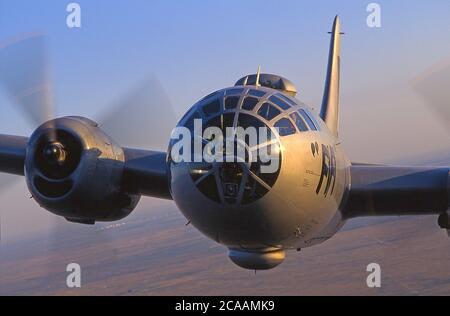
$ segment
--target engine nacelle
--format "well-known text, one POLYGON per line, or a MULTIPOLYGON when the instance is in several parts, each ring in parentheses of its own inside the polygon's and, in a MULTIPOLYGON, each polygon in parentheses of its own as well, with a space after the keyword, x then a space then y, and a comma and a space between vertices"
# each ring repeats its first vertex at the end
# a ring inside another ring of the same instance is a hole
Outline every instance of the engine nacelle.
POLYGON ((89 224, 93 224, 97 221, 112 221, 121 219, 129 215, 138 203, 140 196, 123 192, 122 183, 125 156, 123 150, 100 129, 96 123, 88 119, 80 117, 64 117, 47 122, 40 126, 31 136, 28 143, 25 165, 25 174, 28 188, 35 200, 45 209, 70 221, 89 224))

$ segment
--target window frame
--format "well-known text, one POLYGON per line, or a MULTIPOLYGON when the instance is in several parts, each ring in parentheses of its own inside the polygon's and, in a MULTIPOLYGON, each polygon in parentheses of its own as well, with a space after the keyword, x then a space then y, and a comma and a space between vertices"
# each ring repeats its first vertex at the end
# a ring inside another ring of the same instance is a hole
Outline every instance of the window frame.
POLYGON ((308 114, 303 108, 300 108, 298 111, 301 116, 305 119, 305 121, 309 127, 311 131, 318 131, 318 128, 314 122, 308 114))
POLYGON ((277 130, 280 137, 285 137, 289 136, 294 135, 298 132, 297 131, 295 124, 293 124, 293 123, 289 117, 283 117, 279 119, 279 120, 274 123, 273 127, 277 130), (276 125, 283 121, 287 121, 289 123, 292 128, 293 133, 285 134, 281 133, 281 129, 276 125))

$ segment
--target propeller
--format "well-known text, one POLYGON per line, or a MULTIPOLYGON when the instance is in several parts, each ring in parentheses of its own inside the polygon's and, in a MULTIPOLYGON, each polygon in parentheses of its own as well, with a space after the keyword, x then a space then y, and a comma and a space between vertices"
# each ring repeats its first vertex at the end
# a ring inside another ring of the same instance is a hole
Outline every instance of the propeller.
POLYGON ((99 115, 98 122, 103 130, 116 141, 120 144, 129 147, 166 151, 167 149, 172 130, 175 126, 176 122, 176 115, 168 96, 165 92, 161 84, 155 76, 149 76, 138 84, 128 93, 114 101, 108 112, 104 114, 99 115))
MULTIPOLYGON (((36 128, 44 122, 50 119, 53 107, 51 93, 49 70, 47 66, 45 48, 44 38, 41 34, 33 33, 16 37, 0 44, 0 81, 2 86, 9 97, 13 100, 15 105, 26 118, 32 128, 36 128)), ((0 190, 13 182, 17 177, 2 174, 0 177, 0 190)), ((2 217, 0 212, 0 241, 1 239, 2 217)))
MULTIPOLYGON (((426 70, 415 77, 410 83, 413 90, 421 97, 428 107, 444 125, 448 129, 450 129, 450 89, 447 87, 450 82, 450 58, 431 66, 426 70)), ((430 154, 401 159, 397 163, 409 165, 434 166, 441 166, 448 165, 450 156, 450 151, 434 152, 430 154)), ((379 223, 387 220, 383 218, 377 219, 358 219, 356 223, 363 226, 373 226, 374 223, 379 223)), ((382 231, 376 230, 369 230, 368 232, 375 241, 382 243, 383 238, 382 231)))
POLYGON ((431 109, 432 108, 448 129, 450 129, 450 90, 448 86, 450 82, 450 59, 447 59, 432 66, 415 78, 412 82, 412 87, 427 103, 431 109))
POLYGON ((41 124, 53 118, 53 107, 52 90, 50 76, 50 70, 47 60, 47 55, 45 47, 45 37, 38 33, 21 36, 0 45, 0 80, 2 85, 7 93, 26 117, 33 128, 37 127, 41 124))
MULTIPOLYGON (((111 106, 107 107, 108 112, 100 115, 100 120, 97 121, 102 129, 122 146, 146 148, 156 150, 166 150, 169 141, 171 130, 175 125, 176 121, 175 112, 166 93, 155 76, 149 76, 123 96, 113 101, 111 106)), ((0 45, 0 84, 11 98, 16 106, 28 120, 33 130, 45 122, 55 118, 52 94, 52 89, 45 42, 45 36, 41 34, 31 34, 19 37, 0 45)), ((42 164, 51 176, 57 176, 59 171, 70 170, 72 158, 70 147, 62 137, 53 130, 42 147, 42 164)), ((58 231, 54 224, 49 237, 51 243, 55 243, 58 239, 56 232, 58 231)), ((10 183, 12 177, 0 174, 0 190, 2 189, 1 185, 10 183)), ((0 239, 2 221, 0 217, 0 239)), ((94 230, 100 234, 105 234, 100 230, 94 230)))

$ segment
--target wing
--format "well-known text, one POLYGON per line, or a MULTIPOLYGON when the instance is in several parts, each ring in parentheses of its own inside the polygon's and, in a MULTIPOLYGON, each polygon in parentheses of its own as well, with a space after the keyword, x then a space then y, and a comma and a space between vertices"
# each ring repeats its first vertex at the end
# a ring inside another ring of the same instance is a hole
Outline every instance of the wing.
POLYGON ((26 149, 28 138, 24 137, 7 135, 0 135, 0 172, 12 174, 17 175, 24 175, 24 165, 26 153, 26 149))
MULTIPOLYGON (((137 193, 141 195, 166 199, 172 199, 169 189, 168 180, 168 176, 166 168, 166 153, 162 152, 150 151, 135 149, 124 148, 125 156, 123 179, 123 191, 137 193)), ((26 150, 28 138, 24 137, 7 135, 0 135, 0 172, 5 173, 24 176, 24 166, 26 155, 26 150)))
POLYGON ((450 167, 401 167, 358 164, 351 166, 351 187, 347 202, 343 210, 344 217, 348 219, 350 218, 368 216, 383 216, 433 214, 443 214, 449 209, 450 175, 449 177, 450 167))
POLYGON ((125 156, 124 187, 126 191, 137 193, 141 195, 155 197, 165 199, 172 199, 169 188, 169 183, 166 160, 167 154, 164 152, 151 151, 136 149, 124 148, 125 156))

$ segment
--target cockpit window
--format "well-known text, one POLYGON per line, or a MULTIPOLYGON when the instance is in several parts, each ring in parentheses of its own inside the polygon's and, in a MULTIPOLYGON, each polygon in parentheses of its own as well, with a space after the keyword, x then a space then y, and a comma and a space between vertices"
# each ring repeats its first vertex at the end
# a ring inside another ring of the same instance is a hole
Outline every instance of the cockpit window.
POLYGON ((238 122, 238 126, 242 127, 242 128, 246 129, 250 127, 261 128, 259 127, 264 127, 266 126, 262 121, 255 117, 255 116, 243 113, 240 113, 239 115, 238 122))
POLYGON ((267 103, 267 102, 263 104, 257 113, 267 120, 270 121, 280 114, 281 113, 279 110, 269 103, 267 103))
POLYGON ((222 119, 221 115, 219 115, 212 118, 207 121, 206 125, 203 126, 204 130, 205 129, 209 127, 217 127, 222 128, 222 119))
POLYGON ((281 109, 286 110, 290 109, 292 107, 284 101, 275 96, 273 96, 269 98, 269 101, 273 102, 275 104, 281 108, 281 109))
POLYGON ((197 119, 201 119, 201 116, 199 112, 197 111, 195 111, 187 120, 184 125, 190 130, 193 131, 194 129, 194 120, 197 119))
POLYGON ((255 108, 259 101, 259 99, 252 97, 246 97, 243 102, 242 107, 242 109, 246 110, 251 111, 255 108))
POLYGON ((250 127, 254 127, 255 128, 259 131, 261 131, 260 128, 264 128, 265 126, 267 134, 265 135, 259 135, 259 140, 261 140, 263 136, 264 138, 268 140, 269 140, 276 137, 272 133, 270 128, 264 124, 261 120, 254 116, 243 113, 240 113, 237 122, 237 126, 246 129, 250 127))
POLYGON ((243 200, 243 204, 248 204, 257 200, 264 196, 269 190, 267 187, 258 182, 253 178, 249 178, 247 182, 247 184, 244 191, 243 200))
POLYGON ((226 128, 229 127, 233 127, 234 123, 235 114, 233 113, 224 113, 222 117, 222 128, 224 133, 226 132, 226 128))
POLYGON ((236 88, 234 89, 229 89, 225 91, 227 92, 225 92, 227 96, 234 95, 239 95, 243 93, 244 89, 242 88, 236 88))
POLYGON ((276 94, 276 96, 282 99, 288 103, 293 106, 297 105, 296 102, 295 102, 291 99, 284 95, 280 93, 276 94))
POLYGON ((227 97, 225 100, 225 109, 236 109, 238 105, 240 98, 239 96, 234 96, 230 97, 227 97))
POLYGON ((222 93, 221 91, 217 91, 215 92, 214 92, 204 97, 201 101, 205 101, 209 99, 223 94, 222 93))
POLYGON ((306 112, 302 109, 300 109, 299 112, 303 118, 304 118, 311 130, 317 131, 317 128, 312 120, 306 112))
POLYGON ((307 127, 305 122, 300 116, 297 112, 293 112, 290 116, 295 123, 297 127, 300 132, 304 132, 308 131, 308 127, 307 127))
POLYGON ((275 123, 274 127, 278 129, 280 136, 286 136, 291 135, 296 133, 296 132, 295 128, 291 122, 288 118, 283 118, 281 119, 275 123))
POLYGON ((311 111, 306 108, 304 110, 308 115, 310 117, 314 124, 318 131, 319 129, 320 131, 320 125, 317 120, 315 116, 311 113, 311 111))
POLYGON ((220 111, 220 100, 218 99, 216 99, 212 101, 203 106, 203 112, 208 116, 210 116, 216 114, 220 111))
MULTIPOLYGON (((172 168, 186 168, 193 183, 204 196, 215 202, 230 205, 245 205, 257 201, 270 191, 275 184, 281 170, 282 153, 280 149, 279 137, 266 121, 272 121, 281 114, 280 107, 270 102, 265 102, 260 108, 261 98, 270 93, 262 88, 233 88, 214 93, 196 104, 180 122, 179 126, 187 127, 193 132, 195 119, 202 119, 203 134, 192 133, 190 145, 191 155, 184 155, 185 148, 181 148, 179 156, 190 156, 190 161, 182 162, 169 158, 168 162, 172 168), (222 131, 222 135, 214 134, 217 129, 211 129, 205 133, 209 127, 217 127, 222 131), (223 157, 221 161, 210 161, 214 157, 223 157), (246 112, 258 110, 258 114, 246 112), (224 146, 210 146, 215 143, 224 146), (194 150, 198 147, 200 155, 194 150), (250 127, 256 128, 256 134, 250 127), (202 146, 197 146, 199 139, 202 146), (267 135, 261 133, 267 131, 267 135), (246 95, 242 96, 246 90, 246 95)), ((285 123, 282 119, 277 124, 281 137, 296 132, 295 125, 287 118, 285 123)), ((176 142, 184 140, 180 138, 172 140, 170 144, 169 153, 176 142)), ((279 98, 279 102, 288 103, 279 98)))
POLYGON ((265 95, 267 93, 261 90, 255 90, 253 89, 248 91, 248 95, 254 96, 257 97, 261 97, 265 95))
MULTIPOLYGON (((197 180, 198 184, 198 189, 209 198, 214 201, 220 203, 220 197, 216 183, 215 177, 214 174, 210 174, 201 179, 197 180)), ((191 169, 194 170, 196 169, 191 169)))

